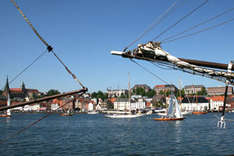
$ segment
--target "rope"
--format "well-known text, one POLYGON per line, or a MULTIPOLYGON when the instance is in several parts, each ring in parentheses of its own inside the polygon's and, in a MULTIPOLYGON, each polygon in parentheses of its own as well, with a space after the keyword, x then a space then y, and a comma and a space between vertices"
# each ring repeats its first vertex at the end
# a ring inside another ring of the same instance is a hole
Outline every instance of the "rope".
POLYGON ((207 30, 214 29, 215 28, 223 25, 233 21, 234 19, 233 17, 232 19, 230 19, 228 20, 217 24, 203 29, 199 31, 194 32, 186 35, 180 36, 180 37, 169 40, 168 40, 165 41, 164 39, 163 43, 167 43, 181 39, 192 36, 198 34, 202 32, 209 31, 207 30))
POLYGON ((136 60, 131 59, 129 60, 141 67, 142 69, 151 74, 158 79, 163 82, 167 84, 171 84, 173 83, 169 83, 158 76, 143 66, 135 61, 136 60))
POLYGON ((226 10, 223 12, 204 21, 189 28, 183 31, 176 34, 170 36, 162 40, 161 43, 163 43, 165 41, 170 40, 170 39, 183 34, 196 28, 207 23, 216 19, 234 10, 234 8, 233 8, 226 10))
POLYGON ((86 88, 84 86, 77 78, 68 68, 62 61, 55 53, 53 50, 52 46, 49 45, 40 35, 32 24, 29 20, 23 13, 21 9, 19 7, 14 0, 11 0, 11 1, 15 6, 19 12, 24 18, 24 19, 28 24, 40 40, 44 43, 47 48, 48 52, 52 52, 53 54, 58 60, 65 68, 68 73, 72 76, 74 80, 78 82, 81 86, 82 88, 86 88))
POLYGON ((168 31, 172 28, 174 27, 186 18, 193 14, 194 12, 203 6, 208 2, 208 0, 204 0, 206 1, 204 2, 194 9, 180 19, 178 21, 167 28, 154 38, 152 39, 155 40, 159 38, 159 37, 168 31))
POLYGON ((176 1, 162 14, 158 17, 157 18, 155 22, 154 22, 148 27, 144 30, 142 34, 140 34, 137 38, 124 48, 125 49, 127 49, 138 41, 142 38, 155 27, 159 24, 160 24, 163 19, 167 16, 168 16, 170 11, 174 8, 175 8, 176 4, 178 0, 176 1))
MULTIPOLYGON (((35 125, 41 121, 42 120, 46 118, 50 115, 52 114, 47 113, 49 114, 47 114, 44 116, 35 121, 23 128, 19 130, 15 133, 14 133, 11 135, 2 140, 0 140, 0 144, 2 144, 8 141, 8 140, 16 137, 31 127, 35 125)), ((74 100, 73 98, 72 100, 70 100, 56 109, 55 111, 61 108, 74 100)), ((84 93, 82 93, 78 96, 80 96, 84 93)))
POLYGON ((48 52, 46 51, 43 52, 37 57, 32 61, 32 63, 27 66, 13 78, 9 83, 11 83, 16 80, 16 79, 28 69, 38 60, 44 55, 48 52))
POLYGON ((14 0, 10 0, 15 6, 19 12, 23 17, 24 19, 32 29, 34 32, 38 37, 46 46, 46 47, 50 47, 50 46, 40 35, 29 20, 24 14, 20 8, 19 7, 14 0))
POLYGON ((64 67, 68 73, 72 76, 74 80, 78 82, 82 88, 86 88, 84 86, 76 76, 76 75, 72 73, 69 69, 63 62, 55 53, 53 50, 51 51, 53 54, 64 67))

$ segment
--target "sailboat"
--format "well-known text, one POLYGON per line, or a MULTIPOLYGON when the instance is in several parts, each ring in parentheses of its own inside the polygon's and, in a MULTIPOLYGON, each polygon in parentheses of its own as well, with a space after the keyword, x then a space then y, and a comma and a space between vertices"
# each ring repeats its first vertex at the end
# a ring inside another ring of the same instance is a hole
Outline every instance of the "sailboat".
POLYGON ((168 108, 167 115, 165 116, 160 117, 162 118, 154 118, 154 120, 160 121, 164 121, 179 120, 183 120, 184 118, 180 110, 180 107, 176 98, 174 95, 170 95, 169 107, 168 108))
MULTIPOLYGON (((117 111, 111 114, 106 114, 105 117, 112 118, 134 118, 139 117, 145 115, 139 112, 133 111, 131 111, 131 99, 130 84, 130 79, 129 77, 128 87, 129 97, 128 102, 130 106, 129 110, 130 108, 130 110, 122 112, 117 111)), ((126 106, 125 104, 125 108, 126 110, 126 106)))

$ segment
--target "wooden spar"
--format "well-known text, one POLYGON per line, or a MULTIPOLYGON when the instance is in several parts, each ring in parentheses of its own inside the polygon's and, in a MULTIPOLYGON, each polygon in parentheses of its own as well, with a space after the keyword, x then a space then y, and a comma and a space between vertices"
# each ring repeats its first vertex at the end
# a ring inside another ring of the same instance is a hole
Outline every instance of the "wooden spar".
POLYGON ((82 88, 82 89, 70 92, 59 94, 51 96, 49 96, 45 97, 30 101, 26 102, 22 102, 14 105, 8 106, 0 107, 0 111, 2 111, 13 108, 20 107, 27 105, 32 105, 30 104, 38 103, 43 101, 52 100, 52 99, 66 96, 75 94, 84 93, 89 89, 86 88, 82 88))
MULTIPOLYGON (((201 66, 205 67, 214 68, 220 69, 227 70, 228 66, 228 64, 223 64, 214 62, 210 62, 198 60, 194 60, 190 59, 178 58, 181 60, 189 63, 194 65, 201 66)), ((234 66, 232 66, 231 70, 234 71, 234 66)))
MULTIPOLYGON (((204 61, 198 60, 189 59, 181 58, 177 58, 183 61, 194 65, 206 67, 218 69, 227 70, 228 68, 228 64, 224 64, 213 62, 204 61)), ((150 58, 137 56, 135 55, 130 54, 132 53, 128 53, 117 51, 111 51, 112 56, 113 55, 117 55, 127 58, 133 58, 142 60, 151 61, 157 61, 155 60, 150 58)), ((234 71, 234 66, 232 66, 231 70, 234 71)), ((166 60, 161 60, 158 58, 159 61, 168 61, 166 60)))

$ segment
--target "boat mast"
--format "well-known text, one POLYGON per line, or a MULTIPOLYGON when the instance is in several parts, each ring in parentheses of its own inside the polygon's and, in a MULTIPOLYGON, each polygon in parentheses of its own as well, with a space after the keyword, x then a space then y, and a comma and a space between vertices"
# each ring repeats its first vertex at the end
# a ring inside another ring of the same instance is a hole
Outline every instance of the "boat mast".
POLYGON ((130 73, 128 71, 128 95, 129 107, 130 107, 129 109, 131 112, 131 95, 130 82, 130 73))

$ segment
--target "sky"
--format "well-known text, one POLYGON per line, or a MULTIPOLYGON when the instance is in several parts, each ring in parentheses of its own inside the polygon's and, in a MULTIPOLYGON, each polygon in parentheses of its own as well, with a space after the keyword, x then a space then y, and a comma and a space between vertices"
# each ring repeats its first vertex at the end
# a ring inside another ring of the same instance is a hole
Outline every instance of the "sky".
MULTIPOLYGON (((16 0, 17 3, 43 38, 53 47, 55 52, 78 78, 91 92, 101 90, 105 92, 107 88, 114 89, 128 89, 128 73, 130 73, 130 81, 132 86, 135 84, 146 84, 151 87, 165 83, 156 78, 143 70, 138 66, 127 59, 109 54, 111 50, 121 50, 134 40, 166 10, 175 2, 172 0, 121 0, 116 1, 112 0, 48 0, 42 0, 38 1, 34 0, 16 0)), ((7 76, 11 80, 37 57, 46 50, 45 46, 37 37, 26 23, 12 3, 8 0, 0 1, 0 54, 1 58, 0 65, 0 90, 4 87, 7 76)), ((177 57, 223 63, 227 64, 231 60, 233 60, 234 48, 233 40, 234 36, 234 22, 232 22, 211 30, 183 39, 168 43, 162 44, 162 48, 173 55, 177 57)), ((56 89, 63 92, 79 89, 80 87, 65 70, 62 66, 51 53, 47 53, 14 81, 10 85, 11 88, 19 88, 24 81, 26 88, 34 88, 44 92, 50 89, 56 89)), ((159 38, 159 41, 173 34, 184 30, 234 6, 234 0, 210 0, 208 3, 159 38)), ((178 87, 181 80, 181 86, 193 84, 200 84, 207 87, 216 86, 223 86, 224 84, 217 81, 202 77, 188 74, 179 71, 160 69, 145 61, 137 61, 141 64, 165 80, 174 84, 178 87)), ((201 4, 205 0, 178 0, 177 7, 157 26, 129 49, 136 48, 137 44, 150 41, 169 26, 175 23, 183 16, 196 7, 201 4)), ((233 11, 204 26, 197 30, 213 25, 234 17, 234 11, 233 11)))

